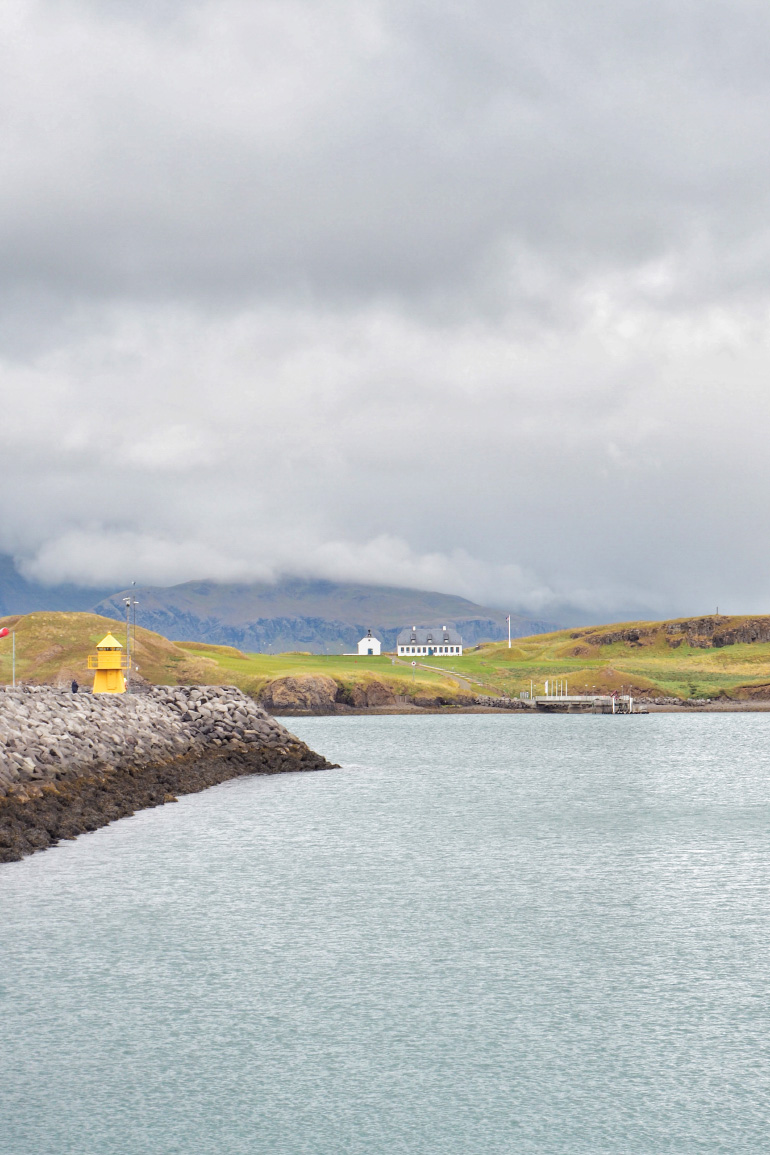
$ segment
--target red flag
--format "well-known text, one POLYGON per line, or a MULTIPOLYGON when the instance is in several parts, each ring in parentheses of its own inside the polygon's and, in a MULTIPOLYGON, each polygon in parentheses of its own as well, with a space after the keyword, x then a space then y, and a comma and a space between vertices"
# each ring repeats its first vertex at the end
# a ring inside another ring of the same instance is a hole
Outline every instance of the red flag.
POLYGON ((9 635, 9 631, 8 628, 3 628, 1 629, 0 630, 0 638, 5 637, 9 635))

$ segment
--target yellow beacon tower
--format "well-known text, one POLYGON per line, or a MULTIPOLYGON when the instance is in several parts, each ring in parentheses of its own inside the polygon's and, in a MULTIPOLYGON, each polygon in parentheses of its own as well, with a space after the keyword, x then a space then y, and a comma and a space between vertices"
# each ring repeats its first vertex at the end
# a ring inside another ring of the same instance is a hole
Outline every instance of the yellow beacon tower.
POLYGON ((97 654, 88 656, 88 668, 96 671, 94 676, 93 693, 122 694, 126 692, 126 688, 123 670, 127 668, 127 661, 122 652, 123 646, 109 633, 96 647, 97 654))

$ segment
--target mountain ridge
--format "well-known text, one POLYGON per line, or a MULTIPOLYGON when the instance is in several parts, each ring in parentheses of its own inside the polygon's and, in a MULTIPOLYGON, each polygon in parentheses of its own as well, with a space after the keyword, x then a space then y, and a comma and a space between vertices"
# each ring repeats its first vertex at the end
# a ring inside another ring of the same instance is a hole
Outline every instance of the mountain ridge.
MULTIPOLYGON (((137 601, 137 621, 145 627, 173 640, 230 645, 242 650, 273 653, 289 650, 331 653, 352 649, 370 627, 388 649, 394 647, 398 631, 405 626, 453 625, 462 634, 464 646, 507 638, 506 613, 454 595, 394 586, 286 577, 275 582, 225 583, 201 579, 170 586, 143 586, 117 591, 105 587, 91 588, 68 583, 47 586, 23 577, 9 555, 0 555, 0 616, 44 611, 93 612, 119 621, 125 618, 124 598, 132 595, 137 601)), ((511 614, 512 637, 543 633, 558 628, 555 623, 522 614, 511 614)))
MULTIPOLYGON (((451 624, 462 634, 465 646, 507 637, 506 613, 454 595, 390 586, 376 586, 316 579, 285 578, 277 582, 225 583, 194 581, 170 587, 139 587, 135 591, 138 618, 146 627, 177 641, 188 640, 227 645, 253 652, 299 649, 317 653, 338 652, 340 647, 352 648, 370 627, 387 649, 394 648, 398 632, 406 626, 451 624)), ((512 636, 524 636, 551 631, 554 624, 521 615, 511 615, 512 636)), ((109 596, 94 606, 95 612, 122 620, 124 614, 123 600, 133 591, 125 590, 109 596)))

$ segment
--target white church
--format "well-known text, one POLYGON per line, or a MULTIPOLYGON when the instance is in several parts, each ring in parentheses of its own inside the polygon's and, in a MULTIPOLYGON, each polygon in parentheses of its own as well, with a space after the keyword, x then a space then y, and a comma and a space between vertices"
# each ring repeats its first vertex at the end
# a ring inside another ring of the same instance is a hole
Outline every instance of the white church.
POLYGON ((372 634, 371 628, 369 628, 366 636, 358 642, 358 656, 381 656, 381 641, 372 634))
POLYGON ((458 656, 462 655, 462 638, 456 631, 445 626, 421 628, 413 626, 400 632, 397 639, 397 652, 399 656, 422 655, 432 656, 437 655, 445 656, 450 655, 458 656))

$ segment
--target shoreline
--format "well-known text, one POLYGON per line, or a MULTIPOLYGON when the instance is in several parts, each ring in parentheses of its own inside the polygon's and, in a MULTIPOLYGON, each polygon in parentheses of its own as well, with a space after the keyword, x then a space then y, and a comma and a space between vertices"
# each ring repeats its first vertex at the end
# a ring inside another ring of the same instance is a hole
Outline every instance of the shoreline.
POLYGON ((179 795, 196 793, 227 780, 245 775, 324 770, 333 766, 235 687, 177 687, 136 696, 80 696, 47 688, 6 691, 0 698, 0 863, 9 863, 144 809, 176 801, 179 795))
MULTIPOLYGON (((559 712, 540 711, 531 707, 455 706, 450 705, 431 707, 414 706, 409 708, 399 705, 376 707, 338 707, 332 710, 272 709, 267 712, 273 717, 347 717, 399 715, 404 716, 482 714, 497 714, 523 716, 560 716, 559 712)), ((635 703, 644 708, 646 713, 680 713, 684 714, 710 712, 730 713, 770 712, 770 701, 748 702, 715 702, 702 705, 646 704, 643 699, 634 699, 635 703)), ((568 716, 576 716, 576 711, 568 716)))

